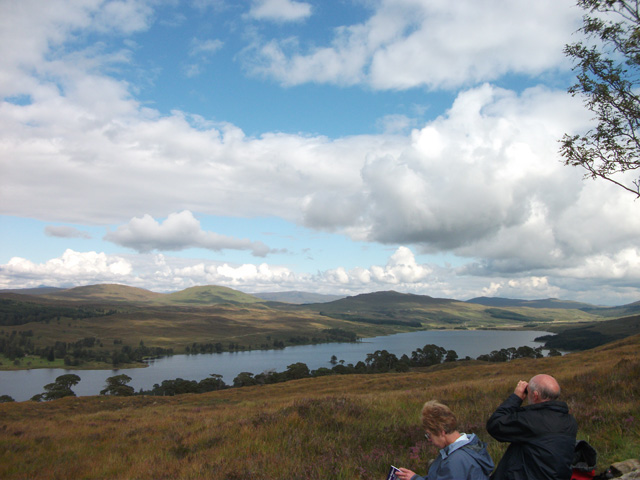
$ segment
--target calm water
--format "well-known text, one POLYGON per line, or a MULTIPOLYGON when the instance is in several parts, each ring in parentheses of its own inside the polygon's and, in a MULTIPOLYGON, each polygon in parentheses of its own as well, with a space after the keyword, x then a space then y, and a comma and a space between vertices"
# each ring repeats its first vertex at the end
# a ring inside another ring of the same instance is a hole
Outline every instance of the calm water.
POLYGON ((357 343, 340 343, 290 347, 280 350, 265 350, 235 353, 188 355, 178 355, 155 360, 146 368, 111 370, 88 370, 42 369, 0 372, 0 395, 9 395, 17 401, 27 400, 37 393, 42 393, 44 385, 54 382, 58 376, 68 373, 74 373, 81 377, 81 382, 71 389, 79 396, 96 395, 106 386, 106 378, 123 373, 133 378, 129 384, 137 391, 141 388, 148 390, 165 380, 180 378, 199 381, 213 374, 220 374, 228 385, 232 385, 234 378, 241 372, 261 373, 268 370, 285 371, 290 364, 303 361, 311 370, 323 367, 331 367, 330 361, 332 354, 347 364, 366 360, 366 354, 385 349, 399 357, 404 354, 410 356, 411 352, 428 344, 434 344, 449 350, 455 350, 460 359, 468 356, 472 358, 503 348, 525 346, 539 346, 533 339, 549 333, 536 331, 421 331, 369 338, 357 343))

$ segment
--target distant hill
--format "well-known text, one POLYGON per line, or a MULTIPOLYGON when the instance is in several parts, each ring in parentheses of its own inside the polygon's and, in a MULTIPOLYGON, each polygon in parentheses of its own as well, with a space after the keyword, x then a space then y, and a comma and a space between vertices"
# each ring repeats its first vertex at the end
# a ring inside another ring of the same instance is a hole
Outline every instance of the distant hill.
POLYGON ((592 305, 579 302, 561 300, 553 298, 534 300, 529 300, 513 299, 497 297, 478 297, 468 300, 466 302, 493 307, 520 307, 539 308, 562 309, 582 309, 580 310, 599 308, 592 305))
POLYGON ((331 302, 304 305, 305 308, 317 310, 320 314, 352 321, 383 325, 397 325, 415 327, 421 327, 426 322, 434 322, 447 325, 462 324, 476 316, 472 312, 473 308, 464 303, 455 300, 434 298, 429 296, 401 293, 394 291, 383 291, 351 296, 331 302))
POLYGON ((435 298, 425 295, 421 295, 401 293, 394 291, 380 291, 376 292, 351 296, 338 300, 329 303, 330 306, 345 310, 346 309, 356 310, 361 309, 369 310, 373 308, 384 308, 390 305, 419 305, 423 306, 427 305, 431 306, 436 305, 447 305, 453 303, 460 303, 456 300, 435 298))
POLYGON ((319 294, 307 292, 295 291, 287 291, 285 292, 264 292, 251 294, 254 296, 266 301, 290 303, 295 304, 301 304, 324 303, 338 300, 345 297, 344 296, 319 294))
POLYGON ((117 284, 101 284, 95 285, 76 287, 68 289, 54 291, 41 296, 49 298, 54 298, 72 301, 121 303, 134 302, 151 302, 160 298, 163 294, 154 292, 140 288, 117 284))
POLYGON ((633 315, 640 314, 640 301, 629 304, 620 306, 612 307, 589 307, 581 308, 581 310, 591 314, 606 317, 614 318, 633 315))
POLYGON ((227 287, 217 286, 196 286, 177 292, 169 294, 165 294, 162 298, 162 303, 181 304, 215 304, 222 303, 245 304, 253 304, 263 302, 260 298, 227 287))
POLYGON ((547 348, 554 348, 562 350, 586 350, 634 335, 640 334, 640 315, 636 315, 617 319, 590 323, 579 327, 575 327, 567 328, 560 332, 556 335, 539 337, 537 340, 544 341, 547 348))
POLYGON ((24 295, 44 295, 61 291, 66 289, 63 288, 42 286, 42 287, 31 288, 15 289, 4 289, 0 290, 0 294, 5 293, 14 293, 24 295))
MULTIPOLYGON (((100 284, 95 285, 76 287, 68 289, 45 289, 43 293, 30 292, 30 295, 53 299, 80 302, 113 303, 167 304, 211 305, 220 303, 251 304, 262 302, 261 299, 230 288, 218 286, 199 286, 188 288, 184 290, 168 294, 154 292, 140 288, 117 284, 100 284)), ((25 294, 24 290, 16 290, 15 292, 25 294)))

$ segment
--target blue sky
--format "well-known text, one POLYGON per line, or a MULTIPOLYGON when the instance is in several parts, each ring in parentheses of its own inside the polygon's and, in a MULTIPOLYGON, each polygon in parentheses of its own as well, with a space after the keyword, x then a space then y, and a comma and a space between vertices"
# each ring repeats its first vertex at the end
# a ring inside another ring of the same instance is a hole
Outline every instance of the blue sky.
POLYGON ((298 290, 347 295, 388 289, 464 300, 481 295, 520 298, 556 297, 601 304, 623 304, 640 300, 640 205, 629 194, 603 182, 583 180, 581 170, 563 166, 557 150, 563 134, 586 131, 592 122, 580 100, 565 93, 574 78, 563 45, 577 40, 582 13, 570 0, 509 1, 369 0, 296 1, 288 0, 26 0, 0 3, 0 288, 120 283, 162 292, 207 284, 224 285, 247 292, 298 290))

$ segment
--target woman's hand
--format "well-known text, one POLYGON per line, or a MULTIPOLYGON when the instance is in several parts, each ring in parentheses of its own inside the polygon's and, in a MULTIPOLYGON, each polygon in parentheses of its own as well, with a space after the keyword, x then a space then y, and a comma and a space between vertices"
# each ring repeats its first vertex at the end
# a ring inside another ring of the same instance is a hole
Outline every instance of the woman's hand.
POLYGON ((412 471, 405 468, 399 468, 399 471, 395 474, 398 479, 401 480, 410 480, 416 473, 412 471))

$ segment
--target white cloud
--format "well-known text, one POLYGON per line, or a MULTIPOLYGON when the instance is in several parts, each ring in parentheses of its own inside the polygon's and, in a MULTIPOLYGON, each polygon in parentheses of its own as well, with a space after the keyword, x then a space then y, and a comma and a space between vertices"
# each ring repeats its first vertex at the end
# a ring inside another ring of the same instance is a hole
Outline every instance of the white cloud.
POLYGON ((496 79, 507 73, 534 75, 564 65, 563 46, 575 39, 569 35, 578 29, 581 16, 573 0, 541 0, 534 2, 522 0, 507 2, 496 0, 481 2, 466 0, 453 2, 422 0, 383 0, 375 3, 373 14, 365 22, 338 28, 330 45, 304 47, 303 40, 272 40, 255 46, 246 60, 254 72, 271 76, 287 86, 309 82, 330 83, 350 85, 364 83, 376 89, 403 89, 421 86, 447 89, 496 79))
POLYGON ((193 78, 201 74, 206 65, 210 64, 210 57, 223 48, 224 44, 221 40, 215 39, 200 40, 196 38, 193 38, 189 50, 189 56, 192 61, 184 65, 182 69, 186 77, 193 78))
POLYGON ((199 40, 195 38, 192 40, 191 47, 189 53, 192 56, 200 54, 206 55, 210 55, 218 51, 224 46, 224 42, 218 39, 199 40))
POLYGON ((0 265, 0 286, 16 288, 44 284, 53 286, 68 285, 70 281, 80 284, 116 281, 134 286, 141 285, 156 291, 165 291, 185 288, 195 285, 211 284, 240 288, 245 291, 269 291, 281 289, 316 291, 340 291, 358 293, 363 290, 410 289, 425 285, 432 271, 430 267, 418 265, 412 252, 407 247, 400 247, 390 258, 386 265, 348 270, 341 267, 312 275, 305 273, 296 273, 286 267, 264 263, 234 265, 227 263, 190 260, 167 257, 163 255, 112 256, 103 253, 66 251, 60 258, 52 259, 42 264, 36 264, 21 258, 12 258, 7 265, 0 265))
MULTIPOLYGON (((215 124, 177 111, 163 117, 132 102, 124 85, 98 75, 82 76, 72 68, 65 94, 45 83, 35 89, 26 83, 21 91, 34 97, 33 104, 0 103, 0 160, 2 164, 3 200, 0 204, 2 214, 40 218, 47 221, 105 225, 135 218, 108 236, 111 241, 143 251, 171 248, 242 249, 264 256, 270 250, 265 245, 247 240, 228 238, 194 229, 190 237, 173 236, 174 231, 154 220, 189 206, 189 210, 208 215, 277 217, 315 229, 346 233, 355 239, 392 244, 418 245, 424 251, 450 251, 462 257, 483 258, 482 269, 511 274, 559 265, 569 268, 596 253, 612 255, 631 246, 640 233, 638 205, 603 182, 583 182, 580 171, 563 166, 558 155, 558 139, 565 133, 585 128, 583 106, 564 92, 535 87, 519 94, 487 85, 461 92, 449 111, 408 135, 356 136, 333 140, 319 136, 276 134, 248 137, 233 124, 215 124), (90 93, 98 88, 104 93, 98 99, 90 93)), ((183 213, 186 226, 198 223, 183 213)))
POLYGON ((312 8, 309 3, 290 0, 253 0, 252 6, 249 12, 249 16, 258 20, 268 20, 278 22, 283 22, 300 21, 309 17, 312 13, 312 8))
POLYGON ((61 257, 50 260, 42 264, 37 264, 23 258, 17 257, 11 258, 8 264, 0 266, 0 284, 7 288, 33 287, 41 285, 57 286, 72 285, 80 285, 111 282, 125 282, 131 280, 132 266, 128 261, 118 256, 109 256, 104 253, 90 252, 76 252, 68 248, 61 257))
POLYGON ((70 35, 81 30, 86 32, 99 31, 130 33, 147 29, 152 12, 146 1, 129 0, 104 2, 100 0, 50 0, 45 2, 38 0, 22 0, 18 2, 0 2, 0 56, 2 63, 0 70, 0 95, 13 95, 22 93, 25 86, 35 87, 34 80, 28 72, 33 72, 33 68, 37 65, 36 74, 47 77, 49 68, 55 68, 66 55, 63 45, 70 35), (56 60, 48 63, 43 60, 50 53, 56 60), (21 67, 26 67, 24 72, 21 67))
POLYGON ((416 127, 416 121, 404 115, 393 114, 391 115, 387 115, 377 120, 377 124, 384 133, 393 134, 404 134, 413 127, 416 127))
POLYGON ((270 248, 262 242, 235 238, 211 232, 203 231, 199 222, 190 211, 186 210, 181 212, 170 214, 161 224, 148 215, 131 219, 128 224, 120 226, 114 231, 106 234, 103 239, 145 253, 153 250, 168 251, 175 251, 190 248, 202 248, 217 251, 227 249, 251 251, 253 255, 262 257, 271 252, 270 248))

